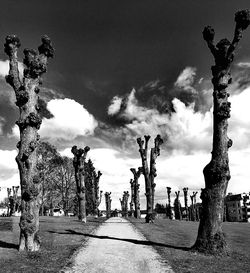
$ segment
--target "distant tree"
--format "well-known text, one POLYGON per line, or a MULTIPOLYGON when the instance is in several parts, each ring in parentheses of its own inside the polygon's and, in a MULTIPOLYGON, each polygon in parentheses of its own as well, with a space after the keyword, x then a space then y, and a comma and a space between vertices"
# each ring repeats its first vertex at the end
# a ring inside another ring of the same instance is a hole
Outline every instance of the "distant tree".
POLYGON ((139 195, 140 191, 139 189, 140 185, 138 182, 139 178, 143 171, 141 167, 140 166, 136 172, 136 170, 135 168, 131 168, 130 171, 133 173, 134 179, 131 179, 131 191, 133 192, 131 201, 132 203, 132 199, 135 206, 134 211, 134 217, 138 219, 141 218, 140 205, 140 197, 139 195))
POLYGON ((65 217, 66 216, 68 216, 68 213, 70 209, 74 206, 75 190, 75 185, 74 170, 73 163, 72 159, 71 159, 67 157, 60 157, 57 159, 57 163, 51 177, 53 182, 54 198, 54 199, 58 200, 57 205, 63 209, 65 217))
POLYGON ((102 195, 102 191, 99 191, 99 182, 102 174, 99 170, 96 174, 96 170, 90 158, 87 163, 86 161, 85 168, 85 176, 86 196, 86 210, 87 214, 91 214, 95 216, 98 216, 98 208, 101 202, 102 195))
POLYGON ((38 52, 32 49, 24 49, 24 58, 23 63, 25 67, 22 80, 19 75, 17 51, 21 44, 19 38, 15 35, 10 35, 6 37, 4 48, 5 52, 9 57, 9 72, 6 78, 7 83, 14 89, 16 97, 16 104, 19 108, 20 115, 17 122, 20 132, 20 140, 17 145, 19 151, 16 159, 20 175, 21 192, 22 200, 22 208, 20 222, 20 234, 19 251, 25 250, 28 251, 37 251, 40 247, 39 226, 40 188, 40 179, 37 175, 37 149, 39 138, 38 131, 42 122, 39 112, 38 98, 39 88, 41 81, 41 75, 46 72, 48 58, 53 57, 54 51, 50 39, 46 36, 42 36, 42 45, 38 47, 38 52))
POLYGON ((173 219, 173 216, 171 204, 171 196, 170 198, 171 191, 171 187, 166 187, 167 189, 167 194, 168 202, 166 206, 166 215, 169 219, 173 219))
POLYGON ((188 201, 188 188, 186 187, 184 188, 183 189, 184 197, 185 211, 186 216, 186 220, 189 220, 189 216, 188 201))
POLYGON ((111 217, 111 203, 112 201, 111 196, 111 192, 106 192, 105 194, 106 210, 106 217, 109 218, 111 217))
POLYGON ((181 204, 179 199, 180 191, 176 192, 175 191, 176 197, 174 201, 174 205, 175 219, 180 220, 182 220, 182 215, 181 204))
POLYGON ((154 196, 155 188, 156 184, 154 183, 154 179, 156 176, 156 159, 160 154, 160 147, 163 143, 163 142, 162 138, 158 134, 154 141, 154 148, 151 148, 150 159, 150 167, 149 169, 147 156, 148 148, 148 142, 150 138, 149 134, 148 136, 144 136, 145 140, 145 145, 144 147, 144 142, 141 138, 137 138, 137 142, 139 146, 139 151, 141 156, 143 173, 145 179, 146 197, 146 204, 147 214, 145 219, 147 224, 154 221, 153 217, 154 201, 154 196))
POLYGON ((155 208, 155 212, 158 213, 163 214, 164 213, 165 215, 166 211, 166 207, 162 204, 156 203, 155 208))
POLYGON ((120 199, 122 211, 122 216, 124 217, 128 217, 128 205, 129 193, 128 191, 124 191, 123 194, 123 195, 122 199, 120 199))
POLYGON ((74 154, 73 165, 75 169, 75 178, 77 191, 78 203, 78 219, 83 222, 86 223, 87 220, 86 215, 86 197, 85 176, 85 161, 87 154, 90 149, 87 145, 84 149, 78 149, 77 146, 73 146, 71 150, 72 153, 74 154))
POLYGON ((52 178, 55 173, 56 168, 60 165, 61 161, 61 157, 59 153, 57 151, 55 147, 48 142, 40 141, 37 148, 37 166, 38 176, 40 177, 41 181, 41 200, 40 215, 44 215, 45 213, 44 207, 50 207, 51 203, 51 198, 53 204, 53 197, 55 193, 54 190, 54 183, 53 185, 54 180, 52 178))
POLYGON ((227 244, 222 229, 224 206, 224 199, 230 177, 228 153, 228 149, 232 146, 232 140, 227 137, 228 120, 230 116, 230 102, 228 102, 229 93, 225 90, 232 81, 230 73, 230 68, 235 55, 235 51, 242 36, 243 31, 250 25, 250 14, 248 10, 242 10, 235 13, 235 19, 236 25, 234 35, 232 42, 227 39, 222 39, 215 46, 214 41, 215 31, 209 26, 205 27, 203 31, 203 37, 207 44, 215 60, 215 65, 212 66, 212 81, 214 89, 213 96, 214 100, 213 115, 213 140, 212 159, 205 167, 203 171, 205 179, 205 189, 201 191, 202 207, 202 213, 196 241, 193 249, 201 252, 221 255, 228 252, 227 244))
POLYGON ((198 192, 193 192, 193 195, 190 195, 191 201, 190 212, 191 216, 190 214, 191 221, 195 221, 199 220, 197 218, 196 203, 196 196, 198 192))

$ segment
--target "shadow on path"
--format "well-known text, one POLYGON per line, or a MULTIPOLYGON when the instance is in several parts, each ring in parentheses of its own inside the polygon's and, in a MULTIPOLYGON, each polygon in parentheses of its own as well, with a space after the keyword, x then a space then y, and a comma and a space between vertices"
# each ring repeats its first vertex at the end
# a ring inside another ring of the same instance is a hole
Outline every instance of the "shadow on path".
POLYGON ((16 244, 5 242, 0 240, 0 248, 5 248, 14 249, 18 249, 18 245, 16 244))
POLYGON ((84 233, 73 231, 75 230, 64 230, 67 232, 61 232, 49 231, 47 232, 61 234, 67 235, 65 234, 76 235, 82 235, 88 237, 100 239, 105 239, 118 240, 132 243, 137 244, 145 245, 158 246, 164 247, 181 250, 186 251, 188 251, 192 249, 189 247, 180 247, 166 244, 149 241, 132 239, 119 238, 107 236, 99 236, 91 234, 84 233))

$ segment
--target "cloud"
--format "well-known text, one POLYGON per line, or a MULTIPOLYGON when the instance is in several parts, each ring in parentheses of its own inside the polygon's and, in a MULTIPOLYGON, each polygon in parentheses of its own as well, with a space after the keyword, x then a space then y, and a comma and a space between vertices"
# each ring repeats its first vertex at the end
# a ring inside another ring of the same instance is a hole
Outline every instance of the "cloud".
POLYGON ((193 85, 196 74, 196 68, 194 67, 186 67, 181 73, 178 77, 175 83, 173 84, 177 87, 184 89, 185 91, 189 91, 193 93, 197 93, 197 91, 192 87, 192 83, 193 85))
POLYGON ((17 164, 15 160, 16 154, 17 156, 17 151, 15 150, 0 150, 0 185, 1 189, 0 194, 0 200, 7 196, 7 189, 20 184, 20 180, 18 170, 17 164))
POLYGON ((246 69, 246 68, 250 68, 250 62, 241 62, 237 63, 237 65, 238 67, 246 69))
POLYGON ((135 96, 136 91, 133 89, 127 98, 126 105, 118 115, 127 121, 124 126, 127 130, 127 133, 136 136, 142 136, 146 134, 155 135, 159 134, 167 140, 166 144, 169 149, 174 150, 181 150, 185 153, 191 153, 197 150, 209 150, 210 146, 210 140, 208 136, 211 134, 212 120, 212 112, 210 111, 203 113, 194 111, 195 104, 193 103, 186 105, 178 99, 172 99, 173 110, 172 114, 162 113, 155 109, 150 109, 139 105, 139 103, 135 96))
MULTIPOLYGON (((4 60, 6 61, 0 60, 0 77, 4 78, 7 74, 8 76, 9 70, 9 60, 4 60)), ((24 67, 23 63, 19 62, 18 61, 18 66, 20 74, 20 77, 22 77, 23 73, 24 67)))
MULTIPOLYGON (((95 129, 98 125, 98 123, 94 117, 84 107, 84 106, 72 99, 64 98, 66 99, 54 99, 48 102, 47 106, 48 110, 52 113, 53 117, 49 119, 44 118, 40 129, 39 133, 42 137, 47 138, 52 140, 59 139, 66 140, 70 141, 74 139, 78 136, 88 136, 93 134, 95 129)), ((14 136, 19 136, 18 129, 17 125, 12 129, 14 136)))
POLYGON ((112 99, 111 103, 108 108, 108 115, 112 115, 110 116, 117 114, 120 110, 122 102, 122 98, 121 98, 117 96, 116 96, 112 99))

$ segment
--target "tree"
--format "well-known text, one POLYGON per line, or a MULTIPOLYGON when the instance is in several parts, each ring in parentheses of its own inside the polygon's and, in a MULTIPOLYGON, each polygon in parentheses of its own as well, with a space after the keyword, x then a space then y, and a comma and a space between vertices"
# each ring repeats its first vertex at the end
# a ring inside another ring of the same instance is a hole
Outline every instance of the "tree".
POLYGON ((166 215, 169 219, 173 219, 173 217, 171 205, 171 196, 170 198, 171 191, 171 187, 166 187, 167 189, 168 204, 166 206, 166 215))
POLYGON ((184 197, 185 211, 186 216, 186 220, 189 220, 189 216, 188 201, 188 188, 186 187, 184 188, 183 189, 184 197))
POLYGON ((149 170, 148 163, 147 155, 148 151, 148 142, 150 138, 149 134, 148 136, 144 136, 145 140, 145 145, 144 147, 144 142, 141 138, 137 138, 137 142, 139 146, 139 151, 141 156, 143 173, 145 179, 146 199, 146 204, 147 214, 145 219, 147 224, 153 222, 154 195, 155 189, 156 184, 154 183, 154 179, 156 176, 156 159, 160 154, 160 147, 163 143, 163 142, 162 138, 158 134, 154 141, 154 148, 151 148, 150 159, 150 168, 149 170))
POLYGON ((182 220, 182 216, 181 205, 179 198, 180 191, 176 192, 175 191, 176 197, 174 201, 174 205, 175 219, 180 220, 182 220))
POLYGON ((120 199, 122 212, 122 216, 124 217, 128 217, 128 205, 129 193, 128 191, 124 191, 122 199, 120 199))
POLYGON ((64 211, 64 215, 67 216, 69 211, 74 205, 75 191, 74 170, 72 162, 72 159, 71 159, 67 157, 59 157, 57 160, 57 164, 53 173, 51 178, 53 187, 52 190, 55 193, 52 195, 56 201, 57 199, 57 205, 61 207, 64 211))
POLYGON ((103 174, 99 171, 96 173, 95 171, 94 176, 94 192, 95 196, 94 203, 94 214, 95 216, 99 216, 99 209, 98 209, 101 203, 103 190, 99 190, 99 184, 100 178, 102 175, 103 174))
POLYGON ((234 35, 232 42, 226 39, 222 39, 215 46, 214 41, 215 31, 209 26, 205 27, 203 33, 203 37, 207 44, 215 60, 215 65, 211 67, 213 76, 212 81, 214 90, 213 95, 214 110, 213 115, 213 145, 211 161, 206 165, 203 171, 205 180, 205 189, 201 191, 202 207, 202 213, 196 241, 193 247, 197 251, 214 254, 223 254, 228 252, 228 247, 222 229, 224 206, 224 199, 230 177, 228 150, 232 145, 232 140, 227 137, 228 120, 230 116, 230 104, 228 100, 229 95, 226 90, 228 86, 232 81, 230 73, 230 67, 234 59, 235 51, 239 42, 242 37, 243 30, 247 28, 250 23, 250 14, 248 10, 242 10, 235 13, 235 19, 236 25, 234 35))
POLYGON ((24 58, 23 62, 25 66, 23 79, 20 79, 18 65, 17 51, 21 44, 19 38, 15 35, 10 35, 6 37, 4 48, 5 52, 9 57, 9 73, 6 77, 6 81, 14 89, 16 97, 16 104, 19 108, 20 115, 17 122, 20 132, 20 140, 17 145, 19 151, 16 159, 20 175, 21 192, 22 200, 22 206, 20 222, 20 234, 19 251, 25 250, 28 251, 36 251, 40 248, 39 225, 40 189, 40 179, 37 175, 37 149, 39 138, 38 131, 42 122, 39 112, 38 101, 39 86, 41 82, 41 75, 46 72, 48 58, 53 57, 54 51, 50 39, 46 36, 42 36, 42 44, 38 48, 38 52, 32 49, 24 49, 24 58))
POLYGON ((143 171, 141 167, 140 166, 136 172, 136 170, 135 168, 131 168, 130 170, 133 174, 134 178, 133 181, 131 178, 131 185, 133 194, 131 198, 131 203, 133 199, 134 206, 135 204, 134 213, 134 217, 138 219, 141 218, 140 205, 140 195, 139 197, 140 189, 139 191, 140 184, 138 182, 139 178, 143 171))
POLYGON ((197 221, 197 216, 196 201, 196 196, 198 192, 193 192, 193 195, 190 195, 191 200, 190 215, 191 213, 190 217, 191 221, 197 221))
POLYGON ((166 213, 166 209, 164 205, 162 204, 156 203, 155 207, 155 211, 156 213, 160 213, 161 214, 166 213))
POLYGON ((75 178, 77 190, 78 204, 78 219, 83 222, 86 223, 87 220, 86 215, 86 197, 85 176, 85 161, 87 154, 90 149, 87 145, 84 149, 78 149, 77 146, 73 146, 71 150, 72 153, 74 154, 73 165, 75 169, 75 178))
POLYGON ((112 202, 111 196, 111 192, 106 192, 105 194, 106 210, 106 217, 109 218, 111 217, 111 200, 112 202))
POLYGON ((54 186, 52 177, 55 172, 56 169, 61 162, 61 158, 55 147, 53 146, 48 142, 40 141, 37 148, 37 166, 38 174, 41 180, 41 200, 40 215, 44 215, 45 212, 44 209, 45 206, 50 207, 55 192, 54 191, 54 186))
POLYGON ((86 196, 86 210, 87 214, 91 214, 97 216, 98 216, 98 208, 101 202, 102 195, 102 191, 99 192, 99 182, 102 174, 99 170, 96 174, 95 168, 90 158, 87 163, 85 165, 85 176, 86 196))

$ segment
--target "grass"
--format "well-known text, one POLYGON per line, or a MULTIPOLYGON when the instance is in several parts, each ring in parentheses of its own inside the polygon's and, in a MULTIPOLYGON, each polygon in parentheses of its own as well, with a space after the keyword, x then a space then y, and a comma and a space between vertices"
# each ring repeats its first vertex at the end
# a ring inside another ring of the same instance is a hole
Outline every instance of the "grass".
POLYGON ((169 262, 173 269, 177 273, 194 273, 198 272, 207 273, 228 273, 232 272, 243 273, 250 272, 250 223, 223 223, 223 229, 226 234, 227 240, 231 249, 231 255, 224 257, 217 257, 209 256, 189 251, 189 248, 194 244, 197 234, 198 226, 198 222, 191 222, 162 219, 156 220, 154 224, 146 224, 144 219, 129 219, 136 227, 151 243, 150 243, 158 252, 164 260, 169 262))
POLYGON ((19 217, 12 217, 8 218, 4 217, 0 217, 0 272, 13 273, 17 272, 22 273, 58 272, 69 262, 69 258, 77 248, 78 248, 85 242, 88 237, 83 236, 82 233, 90 234, 106 219, 104 218, 95 219, 93 218, 88 218, 88 222, 85 224, 80 222, 74 217, 40 217, 40 233, 42 241, 42 245, 39 252, 31 253, 22 253, 18 252, 19 230, 19 217), (73 237, 72 232, 75 233, 73 237))

